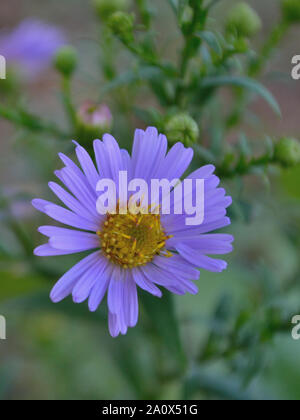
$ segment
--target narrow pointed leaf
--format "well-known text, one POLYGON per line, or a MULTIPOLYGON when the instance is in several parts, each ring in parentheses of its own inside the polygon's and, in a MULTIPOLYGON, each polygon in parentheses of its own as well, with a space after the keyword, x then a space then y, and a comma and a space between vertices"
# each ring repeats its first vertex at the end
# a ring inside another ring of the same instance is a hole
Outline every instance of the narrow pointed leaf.
POLYGON ((173 357, 179 365, 183 368, 185 364, 185 357, 180 338, 178 322, 176 318, 172 293, 165 291, 162 298, 156 298, 149 294, 142 292, 141 295, 141 302, 149 318, 153 330, 170 353, 170 357, 173 357))
POLYGON ((204 79, 201 86, 205 88, 227 86, 232 86, 241 87, 252 91, 256 93, 262 97, 271 107, 277 115, 281 115, 280 107, 270 91, 266 89, 263 85, 256 81, 247 77, 231 76, 216 76, 214 77, 209 77, 204 79))

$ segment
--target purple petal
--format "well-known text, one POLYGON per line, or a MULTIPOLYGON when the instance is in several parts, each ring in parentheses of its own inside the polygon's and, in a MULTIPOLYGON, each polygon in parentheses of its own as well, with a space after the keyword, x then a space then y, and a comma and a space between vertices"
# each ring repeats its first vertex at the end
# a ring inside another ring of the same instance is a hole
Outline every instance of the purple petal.
POLYGON ((97 182, 99 181, 100 177, 98 173, 95 168, 94 164, 90 156, 84 148, 78 145, 76 148, 76 151, 77 157, 84 172, 93 190, 95 191, 96 189, 97 182))
POLYGON ((51 300, 55 303, 61 301, 71 293, 73 288, 80 276, 84 274, 90 267, 94 266, 101 257, 100 251, 98 251, 86 257, 74 266, 60 278, 53 288, 50 295, 51 300))
POLYGON ((181 242, 188 240, 197 239, 199 235, 205 233, 213 231, 227 226, 231 223, 229 217, 225 217, 220 219, 215 222, 202 224, 200 227, 195 227, 193 230, 189 227, 180 231, 174 233, 174 236, 167 241, 167 247, 170 249, 177 246, 175 245, 181 242))
POLYGON ((94 231, 96 231, 100 228, 97 224, 89 221, 84 218, 77 215, 68 210, 54 204, 46 206, 45 212, 48 216, 61 223, 80 229, 94 231))
POLYGON ((125 322, 128 327, 133 327, 137 324, 138 318, 138 301, 137 290, 136 285, 133 279, 131 274, 127 273, 127 278, 124 285, 124 299, 123 303, 124 307, 125 322))
POLYGON ((124 278, 121 277, 126 275, 123 273, 123 269, 117 266, 115 266, 113 271, 111 280, 108 289, 108 298, 107 296, 108 307, 111 313, 118 314, 119 314, 121 308, 122 311, 123 309, 123 303, 122 305, 123 300, 124 278))
POLYGON ((141 269, 146 277, 151 281, 164 287, 168 290, 176 294, 183 295, 187 291, 193 290, 196 286, 191 282, 187 282, 186 286, 186 280, 175 275, 161 268, 159 268, 153 264, 148 264, 148 265, 141 267, 141 269), (188 288, 186 287, 188 284, 188 288))
POLYGON ((107 264, 107 265, 101 276, 100 275, 97 281, 92 289, 90 294, 88 303, 89 307, 89 310, 92 312, 96 311, 100 304, 107 290, 111 277, 113 269, 113 267, 111 264, 107 264))
POLYGON ((186 223, 186 215, 162 215, 161 220, 166 232, 170 235, 170 234, 174 235, 177 233, 175 232, 199 229, 204 228, 208 224, 217 222, 222 219, 226 216, 226 209, 222 207, 216 207, 209 212, 205 213, 204 217, 204 221, 201 225, 197 227, 187 226, 186 223))
POLYGON ((86 300, 89 296, 92 289, 96 282, 100 280, 102 274, 105 270, 108 264, 108 260, 103 256, 97 260, 97 261, 94 265, 90 267, 90 269, 85 272, 77 283, 76 283, 72 292, 73 300, 76 303, 80 303, 86 300))
POLYGON ((116 315, 109 312, 108 321, 108 323, 110 335, 114 338, 118 336, 120 332, 120 329, 117 316, 116 315))
POLYGON ((206 256, 195 250, 183 244, 179 244, 176 248, 182 257, 191 263, 201 268, 214 272, 221 272, 228 267, 226 261, 211 258, 206 256))
POLYGON ((96 223, 100 223, 102 219, 101 219, 100 215, 95 215, 95 213, 93 210, 92 212, 87 209, 76 199, 70 194, 64 190, 61 186, 54 182, 51 182, 48 184, 50 188, 63 203, 72 211, 77 214, 86 218, 86 219, 96 223))
POLYGON ((213 173, 215 170, 215 169, 214 165, 206 165, 202 167, 191 173, 187 178, 188 179, 206 179, 210 177, 213 173))
POLYGON ((121 151, 117 142, 114 138, 114 137, 109 134, 105 134, 103 137, 103 142, 106 148, 106 156, 110 165, 112 179, 116 182, 118 182, 119 176, 119 171, 123 170, 124 169, 123 165, 123 161, 121 151))
POLYGON ((85 176, 78 166, 68 157, 62 153, 58 153, 60 158, 67 168, 68 168, 73 171, 72 172, 76 174, 78 178, 79 178, 91 189, 90 185, 89 185, 85 176))
POLYGON ((96 191, 92 192, 90 188, 69 168, 66 167, 58 171, 55 172, 56 176, 63 182, 72 193, 81 203, 85 207, 91 212, 97 214, 96 209, 96 191))
POLYGON ((77 235, 73 234, 69 236, 70 235, 53 236, 50 238, 49 243, 53 248, 63 250, 70 251, 79 250, 84 251, 97 248, 100 248, 100 241, 98 235, 91 234, 84 232, 78 232, 77 235))
POLYGON ((112 174, 109 161, 108 162, 107 156, 106 147, 103 142, 99 140, 95 140, 93 143, 95 156, 98 170, 99 173, 102 178, 107 178, 112 179, 112 174))
POLYGON ((140 268, 133 268, 131 271, 134 280, 139 287, 144 290, 155 296, 160 297, 162 296, 162 293, 159 288, 154 285, 153 282, 148 280, 143 273, 140 268))
POLYGON ((32 202, 33 207, 34 207, 39 211, 45 213, 45 210, 46 206, 53 204, 53 203, 50 202, 42 199, 33 199, 32 202))
POLYGON ((64 250, 54 249, 49 243, 41 245, 34 249, 34 255, 39 256, 55 256, 72 254, 77 252, 81 252, 81 250, 71 250, 73 251, 68 250, 64 250))
POLYGON ((158 135, 157 129, 153 127, 149 127, 146 131, 136 130, 133 149, 132 159, 134 170, 134 177, 144 179, 149 183, 161 166, 165 157, 167 149, 167 141, 166 137, 162 135, 158 135))
POLYGON ((165 159, 160 169, 157 174, 157 178, 160 179, 165 178, 169 180, 178 179, 182 176, 187 169, 191 162, 193 157, 193 150, 190 148, 185 148, 182 143, 176 143, 170 150, 165 159))
POLYGON ((121 150, 123 165, 124 170, 127 170, 128 180, 129 181, 132 179, 133 175, 132 161, 130 156, 127 150, 123 149, 121 149, 121 150))
POLYGON ((189 263, 186 262, 183 258, 178 255, 173 255, 172 257, 168 258, 160 256, 156 256, 153 260, 153 263, 159 267, 169 272, 182 278, 197 280, 200 276, 200 272, 189 263))

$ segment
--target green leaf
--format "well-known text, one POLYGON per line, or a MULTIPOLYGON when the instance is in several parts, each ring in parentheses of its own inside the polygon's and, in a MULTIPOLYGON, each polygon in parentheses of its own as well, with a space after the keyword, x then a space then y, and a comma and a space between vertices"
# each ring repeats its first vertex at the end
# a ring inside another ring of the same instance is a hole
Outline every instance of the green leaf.
POLYGON ((168 0, 169 3, 173 10, 175 14, 179 17, 183 14, 185 8, 188 4, 188 0, 168 0))
POLYGON ((222 53, 222 49, 219 42, 217 37, 213 32, 209 31, 200 31, 202 32, 197 32, 196 35, 198 37, 203 41, 206 42, 211 49, 217 53, 215 54, 221 55, 222 53))
POLYGON ((176 15, 178 12, 178 0, 168 0, 168 1, 174 12, 176 15))
POLYGON ((18 367, 14 360, 10 361, 10 360, 0 367, 0 375, 1 379, 0 386, 0 400, 4 400, 5 398, 12 389, 15 381, 18 376, 18 367))
POLYGON ((1 282, 1 286, 0 301, 29 293, 38 290, 45 288, 45 280, 42 278, 36 275, 23 274, 6 271, 0 271, 1 282))
POLYGON ((134 107, 134 111, 137 117, 139 118, 148 125, 152 125, 156 127, 157 129, 161 129, 163 125, 163 118, 161 114, 154 108, 151 107, 147 109, 140 108, 138 107, 134 107))
POLYGON ((105 85, 101 93, 104 94, 109 92, 112 90, 135 83, 140 82, 156 79, 163 76, 161 69, 156 67, 148 66, 146 67, 141 67, 140 69, 130 70, 126 72, 122 73, 118 76, 112 81, 105 85))
POLYGON ((186 380, 184 384, 184 394, 183 398, 188 399, 192 398, 196 392, 201 392, 211 397, 219 398, 229 400, 236 400, 240 401, 252 399, 250 395, 241 389, 241 384, 235 378, 231 377, 223 377, 209 374, 196 369, 196 372, 193 372, 186 380))
POLYGON ((256 81, 252 79, 247 77, 233 76, 217 76, 205 78, 201 84, 202 88, 207 88, 225 86, 232 86, 241 87, 252 91, 256 93, 262 97, 280 117, 281 113, 280 108, 277 102, 271 93, 263 85, 256 81))
POLYGON ((140 356, 140 344, 137 337, 138 333, 134 332, 129 335, 118 337, 118 343, 111 339, 110 346, 110 352, 120 371, 130 385, 134 389, 138 399, 151 399, 152 396, 148 394, 148 382, 150 379, 145 368, 143 361, 140 356), (135 345, 133 349, 132 342, 135 341, 135 345))
POLYGON ((179 333, 179 328, 175 313, 175 309, 173 299, 173 295, 169 292, 165 291, 163 297, 161 298, 154 297, 148 293, 144 292, 141 293, 141 301, 144 308, 149 317, 152 329, 160 339, 163 344, 167 349, 170 354, 170 357, 174 358, 181 368, 185 368, 185 355, 183 350, 179 333))
POLYGON ((87 304, 74 304, 71 298, 66 299, 61 302, 54 304, 50 299, 49 294, 52 286, 49 283, 49 286, 44 286, 43 290, 36 291, 13 299, 10 299, 1 304, 1 308, 5 314, 9 312, 9 311, 16 310, 26 313, 31 313, 44 311, 49 312, 57 312, 73 318, 79 318, 90 322, 94 322, 98 323, 105 320, 104 309, 104 305, 100 306, 99 310, 93 313, 89 311, 87 304))

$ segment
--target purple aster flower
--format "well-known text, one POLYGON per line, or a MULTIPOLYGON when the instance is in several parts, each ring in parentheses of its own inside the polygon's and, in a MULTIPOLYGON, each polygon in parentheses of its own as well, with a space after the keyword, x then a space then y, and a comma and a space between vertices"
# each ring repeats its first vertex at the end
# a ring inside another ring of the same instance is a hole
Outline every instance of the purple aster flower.
POLYGON ((228 266, 225 261, 207 256, 232 252, 233 236, 226 234, 209 233, 215 230, 230 225, 230 220, 226 215, 226 209, 232 201, 223 188, 218 188, 220 180, 214 174, 214 165, 205 166, 190 174, 188 179, 204 179, 205 203, 204 222, 198 226, 187 226, 185 222, 186 214, 131 214, 109 213, 101 216, 96 209, 98 194, 95 187, 100 179, 108 178, 118 183, 119 171, 128 171, 128 179, 140 178, 149 183, 151 179, 165 179, 172 180, 181 177, 187 169, 193 157, 193 150, 177 142, 167 153, 167 137, 160 135, 154 127, 146 130, 136 130, 131 157, 126 150, 120 149, 115 139, 109 134, 103 135, 103 141, 94 140, 96 166, 84 148, 76 143, 76 152, 81 168, 63 154, 59 155, 65 166, 54 173, 67 189, 54 182, 49 183, 50 188, 66 208, 41 199, 32 200, 34 207, 57 221, 74 229, 51 226, 41 226, 38 231, 49 238, 47 243, 36 248, 34 252, 38 256, 53 256, 69 254, 90 250, 96 250, 79 262, 60 278, 52 290, 50 295, 53 302, 59 302, 72 293, 74 302, 79 303, 88 299, 89 310, 95 311, 107 293, 109 331, 113 337, 127 332, 127 328, 135 326, 138 319, 138 303, 137 286, 157 297, 163 296, 158 285, 180 296, 186 293, 196 294, 198 290, 193 281, 198 279, 200 274, 199 268, 219 273, 228 266))
POLYGON ((56 27, 37 20, 27 19, 22 22, 13 30, 10 33, 4 34, 0 37, 0 54, 6 58, 9 64, 11 64, 28 77, 33 77, 49 66, 55 53, 60 47, 66 43, 65 38, 61 30, 56 27))

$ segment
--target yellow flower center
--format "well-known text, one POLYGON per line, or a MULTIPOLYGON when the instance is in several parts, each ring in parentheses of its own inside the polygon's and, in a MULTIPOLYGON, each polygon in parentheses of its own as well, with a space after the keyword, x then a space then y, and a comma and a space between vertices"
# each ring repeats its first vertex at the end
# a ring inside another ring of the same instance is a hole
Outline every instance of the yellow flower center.
POLYGON ((160 215, 150 214, 140 214, 135 215, 128 213, 126 214, 108 214, 106 220, 103 225, 102 230, 97 232, 101 240, 101 245, 102 251, 106 257, 114 263, 125 268, 131 268, 145 265, 151 261, 155 255, 162 255, 168 257, 173 255, 165 249, 166 240, 172 237, 166 235, 161 225, 160 215))

